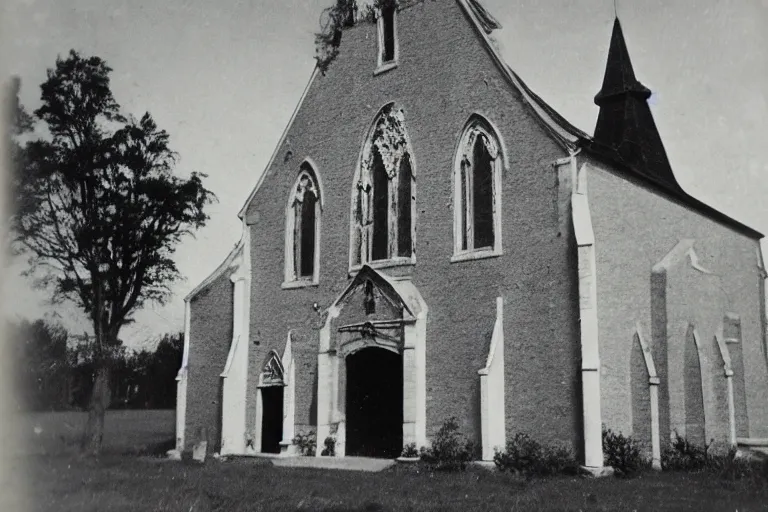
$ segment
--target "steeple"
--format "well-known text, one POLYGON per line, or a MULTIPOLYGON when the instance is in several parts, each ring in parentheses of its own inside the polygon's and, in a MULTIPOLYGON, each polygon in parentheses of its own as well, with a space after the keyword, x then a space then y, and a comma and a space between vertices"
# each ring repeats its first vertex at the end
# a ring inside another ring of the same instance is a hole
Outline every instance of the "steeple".
POLYGON ((615 96, 627 94, 634 96, 642 100, 647 100, 652 92, 639 82, 635 76, 619 19, 615 18, 607 65, 602 88, 595 98, 595 103, 600 106, 607 100, 615 96))
POLYGON ((677 192, 683 192, 674 176, 647 101, 652 92, 636 79, 619 20, 615 18, 602 88, 593 100, 600 108, 594 135, 595 143, 610 151, 629 167, 660 184, 677 192))

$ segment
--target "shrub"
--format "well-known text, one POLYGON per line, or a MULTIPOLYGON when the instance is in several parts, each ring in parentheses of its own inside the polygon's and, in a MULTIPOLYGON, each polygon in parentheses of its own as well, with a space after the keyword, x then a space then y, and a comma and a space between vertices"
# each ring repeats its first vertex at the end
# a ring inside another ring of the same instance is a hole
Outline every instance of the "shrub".
POLYGON ((708 468, 716 472, 722 477, 728 480, 740 480, 749 476, 753 469, 753 464, 749 461, 743 458, 738 457, 738 453, 736 449, 731 449, 727 454, 711 456, 707 464, 708 468))
POLYGON ((571 451, 567 448, 560 446, 544 446, 524 433, 517 433, 507 444, 505 451, 495 453, 494 462, 500 471, 513 471, 529 477, 536 476, 545 476, 561 474, 575 474, 578 470, 578 465, 571 451))
POLYGON ((415 458, 419 456, 419 452, 416 447, 416 443, 410 443, 404 447, 401 453, 401 457, 410 458, 415 458))
POLYGON ((321 455, 324 456, 331 456, 331 457, 335 456, 335 447, 336 441, 334 437, 330 436, 325 438, 324 443, 325 448, 322 450, 321 455))
POLYGON ((311 430, 305 433, 299 432, 293 439, 293 444, 298 446, 301 454, 307 456, 314 456, 316 453, 316 434, 314 430, 311 430))
POLYGON ((534 473, 534 467, 538 465, 541 458, 542 450, 541 445, 526 434, 522 433, 517 433, 512 440, 508 441, 506 446, 506 450, 502 452, 496 452, 494 456, 494 462, 501 471, 509 470, 526 474, 534 473))
POLYGON ((701 446, 690 442, 685 438, 680 436, 675 431, 675 439, 670 446, 665 449, 661 455, 661 459, 662 469, 676 471, 699 471, 706 468, 710 462, 710 457, 708 453, 710 445, 701 446))
POLYGON ((543 458, 541 466, 540 474, 545 475, 573 475, 578 474, 579 466, 571 450, 563 446, 545 446, 543 449, 543 458))
POLYGON ((620 474, 628 476, 632 475, 644 468, 647 464, 641 454, 640 448, 635 439, 630 436, 625 436, 620 433, 615 433, 611 430, 603 427, 602 438, 602 445, 604 456, 604 464, 612 467, 620 474))
POLYGON ((746 483, 750 487, 754 487, 768 485, 768 459, 763 458, 755 459, 748 456, 741 456, 736 448, 731 448, 726 454, 710 454, 707 461, 707 469, 715 473, 722 479, 730 481, 741 481, 746 483))
POLYGON ((680 471, 704 471, 712 473, 725 480, 732 481, 743 481, 747 486, 752 487, 768 485, 768 459, 760 456, 741 455, 736 448, 730 448, 726 451, 722 450, 713 450, 714 441, 703 446, 692 443, 675 433, 675 439, 668 448, 663 451, 661 461, 663 470, 680 471))
POLYGON ((421 448, 420 459, 437 470, 455 471, 465 470, 467 465, 474 458, 475 444, 459 432, 459 427, 456 418, 452 417, 443 423, 429 448, 421 448))

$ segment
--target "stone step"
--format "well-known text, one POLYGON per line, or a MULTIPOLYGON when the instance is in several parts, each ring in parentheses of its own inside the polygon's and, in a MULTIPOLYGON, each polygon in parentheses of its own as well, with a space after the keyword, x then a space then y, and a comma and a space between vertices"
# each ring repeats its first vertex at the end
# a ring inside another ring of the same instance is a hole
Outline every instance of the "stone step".
POLYGON ((768 439, 762 438, 738 438, 737 441, 738 448, 743 451, 751 452, 760 455, 764 457, 768 457, 768 439))
POLYGON ((396 463, 393 459, 380 459, 360 457, 311 457, 299 456, 293 457, 275 458, 271 459, 272 465, 280 467, 309 468, 329 469, 370 472, 379 472, 392 466, 396 463))

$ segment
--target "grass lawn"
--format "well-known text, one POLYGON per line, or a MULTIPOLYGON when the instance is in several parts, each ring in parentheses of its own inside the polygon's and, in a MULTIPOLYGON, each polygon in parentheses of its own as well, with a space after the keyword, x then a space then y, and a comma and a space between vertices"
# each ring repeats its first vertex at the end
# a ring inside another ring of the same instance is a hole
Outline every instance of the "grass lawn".
POLYGON ((53 511, 261 511, 379 511, 390 510, 441 511, 631 510, 675 511, 679 510, 746 511, 768 510, 768 486, 750 487, 742 482, 729 482, 709 474, 649 473, 632 480, 608 479, 556 478, 526 482, 509 475, 477 469, 458 474, 435 473, 399 466, 380 473, 365 473, 311 469, 277 468, 264 459, 242 459, 225 462, 210 460, 204 465, 187 462, 178 462, 138 455, 146 446, 173 438, 173 411, 118 411, 108 413, 105 436, 105 455, 97 460, 79 459, 73 451, 84 415, 73 413, 31 415, 20 421, 23 428, 39 427, 40 434, 26 434, 32 444, 19 444, 0 494, 0 510, 23 510, 14 492, 26 488, 33 505, 30 510, 53 511), (21 452, 22 447, 29 451, 25 456, 21 452))
MULTIPOLYGON (((20 439, 13 447, 14 452, 20 455, 54 455, 73 454, 77 452, 87 416, 85 412, 49 412, 25 414, 14 417, 16 431, 20 439)), ((104 449, 106 454, 121 454, 138 453, 150 446, 175 439, 175 410, 109 410, 105 418, 104 449)))
POLYGON ((392 510, 437 511, 633 510, 674 511, 682 510, 743 511, 768 510, 768 487, 752 488, 704 474, 649 474, 632 480, 567 478, 549 479, 526 483, 511 476, 478 469, 459 474, 434 473, 396 468, 379 473, 366 473, 309 469, 278 468, 263 460, 211 461, 203 465, 137 457, 108 456, 96 461, 81 461, 67 457, 38 457, 32 460, 30 475, 36 482, 36 510, 87 511, 287 511, 302 510, 325 511, 375 511, 392 510))

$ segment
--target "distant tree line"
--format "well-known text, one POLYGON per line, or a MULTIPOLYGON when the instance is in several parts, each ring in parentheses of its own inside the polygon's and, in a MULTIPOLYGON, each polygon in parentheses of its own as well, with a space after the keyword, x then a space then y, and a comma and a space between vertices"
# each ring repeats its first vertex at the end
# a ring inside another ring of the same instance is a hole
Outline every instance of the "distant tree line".
MULTIPOLYGON (((97 365, 94 359, 93 344, 86 335, 72 336, 63 327, 41 320, 30 321, 24 320, 10 327, 13 334, 12 350, 7 353, 13 360, 15 370, 17 405, 19 409, 30 411, 82 409, 87 409, 96 377, 97 365)), ((113 370, 110 376, 110 408, 151 409, 176 408, 176 375, 181 364, 183 349, 183 333, 164 334, 153 351, 143 349, 139 351, 129 350, 122 344, 112 352, 113 370)))

